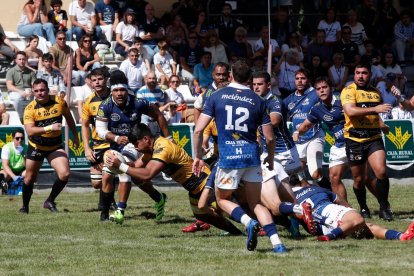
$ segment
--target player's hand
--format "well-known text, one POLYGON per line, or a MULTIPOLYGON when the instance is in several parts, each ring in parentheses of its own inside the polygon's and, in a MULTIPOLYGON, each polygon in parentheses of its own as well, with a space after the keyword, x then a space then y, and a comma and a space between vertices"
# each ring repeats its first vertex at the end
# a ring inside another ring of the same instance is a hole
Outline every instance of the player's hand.
POLYGON ((85 156, 88 161, 92 162, 96 162, 96 158, 92 149, 88 148, 86 149, 85 147, 85 156))
POLYGON ((74 135, 73 140, 74 144, 76 147, 77 149, 79 147, 80 143, 78 135, 74 135))
POLYGON ((274 162, 273 158, 270 158, 269 154, 268 157, 267 155, 263 162, 263 164, 267 164, 268 169, 271 171, 274 169, 274 165, 273 161, 274 162))
POLYGON ((193 172, 196 176, 200 176, 200 175, 203 170, 205 166, 204 161, 202 159, 196 158, 195 158, 193 162, 193 172))
POLYGON ((299 133, 300 132, 297 131, 293 132, 293 133, 292 137, 294 142, 297 142, 299 139, 299 133))
POLYGON ((118 169, 121 163, 121 161, 117 158, 110 152, 109 151, 106 155, 106 163, 110 169, 118 169))
POLYGON ((55 123, 53 124, 52 125, 52 131, 60 131, 62 128, 62 124, 60 123, 55 123))
POLYGON ((391 87, 391 92, 395 97, 399 98, 401 95, 401 93, 399 89, 394 85, 391 87))
POLYGON ((128 137, 126 136, 121 136, 117 139, 116 143, 120 145, 125 145, 129 143, 128 137))
POLYGON ((378 113, 389 113, 387 112, 391 111, 392 107, 390 104, 383 104, 375 106, 375 112, 378 113))

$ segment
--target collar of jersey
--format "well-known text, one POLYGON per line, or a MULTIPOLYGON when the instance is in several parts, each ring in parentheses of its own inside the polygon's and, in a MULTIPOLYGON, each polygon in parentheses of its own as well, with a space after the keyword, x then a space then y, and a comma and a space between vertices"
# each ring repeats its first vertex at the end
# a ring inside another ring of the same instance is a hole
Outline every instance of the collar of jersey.
POLYGON ((238 89, 249 89, 250 91, 250 88, 244 85, 238 83, 232 82, 227 86, 230 87, 238 89))
MULTIPOLYGON (((130 98, 128 93, 127 103, 126 101, 125 107, 129 104, 130 98)), ((119 107, 119 106, 113 98, 113 96, 111 96, 111 101, 112 99, 113 103, 119 107)))

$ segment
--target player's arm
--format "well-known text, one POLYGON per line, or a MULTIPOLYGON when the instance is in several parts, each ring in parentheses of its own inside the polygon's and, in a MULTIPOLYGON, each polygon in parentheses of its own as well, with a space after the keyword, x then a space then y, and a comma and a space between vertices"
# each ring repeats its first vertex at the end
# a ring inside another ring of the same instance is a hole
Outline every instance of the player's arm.
POLYGON ((151 104, 149 113, 146 115, 148 115, 158 122, 158 124, 164 136, 168 138, 171 137, 168 127, 168 124, 165 118, 158 108, 158 107, 153 104, 151 104))
POLYGON ((128 144, 129 140, 127 136, 120 136, 113 133, 108 129, 108 118, 96 117, 96 131, 99 137, 104 140, 106 141, 118 143, 116 144, 120 145, 124 145, 128 144))
POLYGON ((395 86, 393 85, 391 88, 391 92, 397 99, 399 103, 405 110, 410 111, 414 110, 414 97, 410 98, 412 99, 407 99, 402 95, 401 94, 400 90, 395 86))
POLYGON ((90 134, 90 126, 89 119, 87 119, 83 118, 81 121, 81 134, 85 152, 85 156, 89 161, 94 162, 96 161, 95 158, 93 151, 90 146, 89 142, 90 134))
POLYGON ((385 113, 389 112, 392 108, 393 107, 389 104, 380 104, 374 107, 369 107, 365 108, 359 107, 354 103, 345 103, 344 105, 343 103, 343 108, 346 115, 351 118, 356 117, 369 115, 373 115, 381 113, 385 113))
POLYGON ((274 128, 278 126, 282 120, 282 115, 279 113, 273 112, 269 115, 271 122, 273 128, 274 128))
POLYGON ((262 125, 262 130, 266 141, 267 151, 268 154, 264 161, 268 163, 268 166, 269 170, 273 170, 274 159, 275 145, 275 141, 273 129, 272 124, 264 124, 266 125, 262 125))
POLYGON ((199 176, 201 172, 202 172, 204 167, 204 163, 202 159, 203 153, 202 144, 203 138, 203 134, 204 130, 210 122, 213 119, 205 114, 201 114, 199 118, 195 128, 193 138, 194 136, 194 145, 195 157, 193 163, 193 173, 198 176, 199 176))
POLYGON ((305 133, 314 126, 314 123, 311 122, 307 119, 305 119, 305 121, 299 125, 298 129, 295 131, 294 131, 292 136, 294 141, 297 142, 299 138, 299 136, 305 133))
POLYGON ((121 163, 121 161, 110 153, 109 153, 107 157, 106 161, 109 167, 112 168, 118 169, 123 172, 131 176, 134 180, 141 181, 148 181, 155 177, 159 173, 160 173, 165 166, 165 163, 155 160, 151 160, 147 163, 145 167, 131 167, 124 163, 121 163))

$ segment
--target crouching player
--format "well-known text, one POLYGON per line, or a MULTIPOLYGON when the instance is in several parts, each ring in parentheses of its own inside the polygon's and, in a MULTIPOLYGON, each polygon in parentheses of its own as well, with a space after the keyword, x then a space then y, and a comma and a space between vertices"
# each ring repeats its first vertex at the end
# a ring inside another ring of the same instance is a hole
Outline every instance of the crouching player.
MULTIPOLYGON (((180 147, 168 139, 160 136, 154 136, 148 126, 141 123, 134 126, 129 137, 129 140, 139 152, 145 154, 132 167, 122 162, 109 152, 105 161, 111 169, 118 169, 130 176, 135 181, 149 181, 161 172, 163 172, 185 188, 189 193, 189 200, 194 216, 198 219, 213 225, 232 234, 238 235, 241 234, 240 230, 215 210, 211 205, 206 208, 199 209, 198 202, 211 170, 207 166, 199 176, 193 174, 192 169, 193 159, 180 147)), ((117 221, 117 216, 114 220, 117 221)))
POLYGON ((366 223, 361 214, 356 210, 351 208, 349 204, 334 193, 326 189, 316 186, 307 186, 305 187, 295 187, 294 190, 297 201, 301 203, 308 202, 312 205, 313 211, 313 216, 318 226, 318 241, 330 241, 350 235, 356 238, 372 238, 392 240, 410 240, 414 238, 414 222, 412 222, 404 233, 394 230, 386 229, 378 225, 370 223, 366 223))

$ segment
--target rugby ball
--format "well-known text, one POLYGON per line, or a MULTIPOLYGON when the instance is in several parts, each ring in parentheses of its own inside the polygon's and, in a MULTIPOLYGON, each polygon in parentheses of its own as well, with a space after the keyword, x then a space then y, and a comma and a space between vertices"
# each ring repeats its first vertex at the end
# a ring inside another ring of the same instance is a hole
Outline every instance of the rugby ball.
POLYGON ((104 154, 103 160, 105 165, 110 172, 114 174, 122 174, 121 170, 110 168, 107 162, 108 154, 110 153, 123 163, 127 163, 127 161, 125 157, 120 153, 114 150, 107 150, 104 154))

